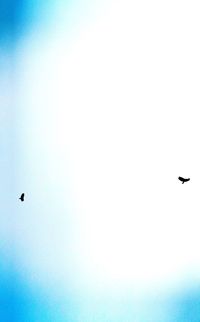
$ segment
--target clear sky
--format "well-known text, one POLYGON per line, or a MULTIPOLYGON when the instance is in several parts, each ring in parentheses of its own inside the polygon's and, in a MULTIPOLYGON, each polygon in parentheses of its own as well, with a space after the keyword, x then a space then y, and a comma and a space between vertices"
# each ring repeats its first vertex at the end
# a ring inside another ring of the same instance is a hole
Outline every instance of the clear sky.
POLYGON ((58 322, 161 322, 199 322, 200 309, 199 302, 200 263, 199 246, 199 182, 200 178, 199 129, 199 80, 200 64, 199 27, 199 5, 197 1, 134 1, 126 0, 92 1, 88 0, 54 1, 47 2, 25 0, 14 7, 7 5, 5 12, 13 12, 1 24, 0 76, 1 120, 1 197, 0 232, 1 242, 0 251, 2 260, 0 294, 3 309, 0 313, 1 321, 58 322), (177 176, 190 177, 191 181, 182 185, 177 176), (17 198, 25 191, 25 202, 21 203, 17 198), (14 309, 10 310, 10 300, 14 309))

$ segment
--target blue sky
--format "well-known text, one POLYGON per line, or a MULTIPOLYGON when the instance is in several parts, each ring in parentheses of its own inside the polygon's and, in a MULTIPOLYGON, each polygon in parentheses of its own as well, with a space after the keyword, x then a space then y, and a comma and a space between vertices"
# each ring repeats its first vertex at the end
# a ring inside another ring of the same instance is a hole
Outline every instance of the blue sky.
POLYGON ((18 2, 1 2, 0 46, 1 150, 1 181, 0 252, 2 260, 0 294, 2 321, 80 322, 107 321, 145 322, 198 321, 200 312, 198 287, 200 278, 199 235, 199 201, 198 190, 199 174, 199 95, 198 91, 199 59, 198 30, 199 24, 198 5, 196 1, 182 3, 178 1, 165 3, 139 1, 55 1, 24 1, 18 2), (177 176, 192 177, 188 184, 182 185, 177 181, 177 176), (25 203, 19 202, 18 196, 25 191, 25 203))

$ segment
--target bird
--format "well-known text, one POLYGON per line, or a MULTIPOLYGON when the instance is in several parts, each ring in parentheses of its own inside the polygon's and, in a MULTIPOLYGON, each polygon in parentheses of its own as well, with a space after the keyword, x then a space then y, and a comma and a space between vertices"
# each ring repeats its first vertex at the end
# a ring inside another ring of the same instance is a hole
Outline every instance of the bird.
POLYGON ((181 184, 183 184, 188 181, 190 181, 190 178, 184 179, 186 178, 180 177, 177 178, 183 183, 181 184))
POLYGON ((23 203, 24 199, 25 194, 23 193, 22 193, 19 199, 20 199, 23 203))

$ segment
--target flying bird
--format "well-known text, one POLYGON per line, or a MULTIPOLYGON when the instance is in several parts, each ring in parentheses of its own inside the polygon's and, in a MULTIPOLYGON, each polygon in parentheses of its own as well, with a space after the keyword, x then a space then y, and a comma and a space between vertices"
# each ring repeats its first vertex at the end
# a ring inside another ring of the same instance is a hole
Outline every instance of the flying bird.
POLYGON ((25 194, 23 193, 22 193, 20 198, 19 198, 23 203, 24 199, 25 194))
POLYGON ((180 177, 177 178, 183 183, 181 184, 183 184, 188 181, 190 180, 190 178, 184 179, 186 178, 180 177))

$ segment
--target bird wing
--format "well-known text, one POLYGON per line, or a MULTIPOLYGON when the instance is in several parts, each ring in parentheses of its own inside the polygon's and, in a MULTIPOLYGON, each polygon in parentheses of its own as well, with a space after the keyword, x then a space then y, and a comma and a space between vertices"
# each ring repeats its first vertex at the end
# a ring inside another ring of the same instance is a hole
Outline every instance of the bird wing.
POLYGON ((177 178, 181 181, 184 181, 184 178, 183 177, 179 177, 177 178))

